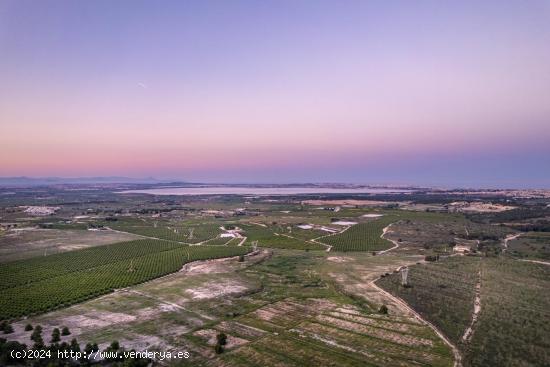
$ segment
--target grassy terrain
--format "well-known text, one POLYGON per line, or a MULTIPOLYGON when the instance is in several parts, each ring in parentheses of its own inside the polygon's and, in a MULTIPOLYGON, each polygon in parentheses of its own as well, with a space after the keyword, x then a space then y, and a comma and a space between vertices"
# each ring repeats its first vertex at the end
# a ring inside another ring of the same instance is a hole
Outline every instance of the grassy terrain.
POLYGON ((403 299, 416 310, 439 328, 455 343, 459 341, 470 322, 474 303, 474 290, 480 267, 480 259, 472 257, 453 257, 431 264, 410 266, 408 277, 410 288, 401 287, 401 274, 392 274, 378 280, 377 284, 393 294, 403 299))
POLYGON ((482 261, 482 283, 481 294, 482 310, 470 344, 467 349, 464 363, 468 366, 550 366, 550 298, 547 293, 550 288, 550 266, 497 258, 490 258, 482 261))
POLYGON ((431 264, 410 267, 409 276, 410 288, 405 288, 400 285, 400 274, 394 274, 380 279, 377 283, 393 294, 402 298, 425 317, 439 327, 463 352, 465 366, 542 366, 550 364, 550 311, 550 299, 543 290, 550 289, 550 266, 517 261, 502 257, 490 258, 468 257, 453 257, 431 264), (474 288, 478 271, 481 271, 481 312, 475 325, 472 339, 468 342, 462 342, 461 337, 471 320, 473 308, 474 288))
POLYGON ((507 254, 518 258, 537 259, 549 261, 550 259, 550 233, 538 232, 530 232, 518 238, 508 242, 508 247, 507 254))
POLYGON ((204 326, 184 336, 191 344, 190 349, 201 351, 196 361, 203 361, 208 356, 208 365, 249 366, 277 365, 282 366, 300 366, 316 364, 326 366, 412 366, 417 365, 452 366, 452 357, 449 351, 437 337, 425 326, 393 316, 381 316, 363 303, 344 295, 320 274, 327 255, 323 253, 286 250, 276 250, 271 258, 241 271, 248 277, 261 283, 261 290, 225 309, 226 318, 204 326), (220 332, 226 333, 230 340, 239 340, 240 346, 236 347, 230 344, 227 351, 219 356, 211 353, 212 345, 208 335, 215 335, 220 332))
POLYGON ((307 240, 292 237, 292 234, 275 232, 277 229, 283 232, 283 229, 271 226, 264 227, 256 224, 240 224, 244 231, 243 235, 247 237, 247 243, 249 244, 254 241, 258 241, 258 246, 264 247, 290 249, 324 250, 327 247, 314 243, 305 241, 307 240))

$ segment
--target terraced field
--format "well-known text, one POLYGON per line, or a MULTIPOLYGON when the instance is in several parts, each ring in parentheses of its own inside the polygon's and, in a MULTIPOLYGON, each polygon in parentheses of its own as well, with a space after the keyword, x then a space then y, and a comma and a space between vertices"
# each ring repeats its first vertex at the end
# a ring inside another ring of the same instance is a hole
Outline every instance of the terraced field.
POLYGON ((201 357, 196 362, 204 361, 204 356, 208 356, 208 365, 247 366, 412 366, 420 365, 449 366, 453 365, 453 357, 447 346, 426 326, 414 319, 395 314, 381 315, 367 306, 343 295, 318 275, 318 267, 325 256, 314 252, 278 252, 270 259, 246 269, 245 275, 262 281, 262 291, 245 298, 231 308, 231 316, 197 329, 184 337, 201 357), (228 342, 224 353, 218 355, 211 353, 217 334, 226 333, 228 342))
MULTIPOLYGON (((414 322, 403 322, 390 317, 364 313, 357 307, 350 305, 344 305, 313 299, 300 300, 286 299, 263 307, 234 321, 241 329, 253 329, 261 335, 239 334, 233 336, 241 339, 242 346, 222 356, 222 361, 230 366, 264 366, 268 365, 291 366, 317 365, 324 366, 414 366, 420 364, 435 366, 452 366, 452 360, 448 350, 427 327, 414 322)), ((223 331, 239 329, 234 327, 228 328, 223 324, 223 331)))

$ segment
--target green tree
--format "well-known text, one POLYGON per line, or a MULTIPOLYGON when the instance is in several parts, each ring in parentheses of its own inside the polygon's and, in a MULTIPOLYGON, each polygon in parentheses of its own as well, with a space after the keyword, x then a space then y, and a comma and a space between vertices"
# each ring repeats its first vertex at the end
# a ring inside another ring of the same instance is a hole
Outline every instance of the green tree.
POLYGON ((51 335, 51 343, 55 343, 60 341, 60 330, 58 328, 54 328, 51 335))
POLYGON ((217 343, 221 345, 226 345, 227 341, 227 335, 224 333, 220 333, 216 335, 217 343))
POLYGON ((42 327, 39 325, 37 325, 31 335, 30 339, 35 342, 38 342, 37 338, 38 339, 43 342, 41 334, 42 334, 42 327))
POLYGON ((388 314, 388 309, 386 305, 382 305, 379 309, 379 313, 382 314, 388 314))
POLYGON ((77 352, 81 352, 81 349, 79 344, 78 343, 76 338, 73 338, 70 343, 70 350, 76 353, 77 352))

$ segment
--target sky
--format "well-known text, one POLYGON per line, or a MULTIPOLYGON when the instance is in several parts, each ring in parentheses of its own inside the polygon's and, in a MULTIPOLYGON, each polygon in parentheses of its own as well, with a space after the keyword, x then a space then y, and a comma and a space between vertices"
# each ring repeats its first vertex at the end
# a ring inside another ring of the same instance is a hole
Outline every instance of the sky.
POLYGON ((527 187, 550 188, 550 1, 319 1, 203 1, 102 1, 0 0, 0 176, 105 176, 152 177, 204 182, 340 182, 482 187, 527 187))

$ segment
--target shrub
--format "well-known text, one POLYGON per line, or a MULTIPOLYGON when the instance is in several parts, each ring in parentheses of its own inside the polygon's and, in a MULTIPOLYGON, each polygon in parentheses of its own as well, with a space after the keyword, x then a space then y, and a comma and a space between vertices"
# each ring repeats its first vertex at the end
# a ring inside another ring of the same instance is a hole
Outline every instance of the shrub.
POLYGON ((61 335, 66 336, 66 335, 70 335, 71 333, 68 328, 68 327, 65 326, 62 328, 61 335))
POLYGON ((227 335, 224 333, 219 333, 221 334, 217 334, 216 339, 217 337, 217 343, 221 345, 226 345, 227 341, 227 335))
POLYGON ((30 324, 28 324, 26 325, 24 330, 26 331, 30 331, 33 330, 33 326, 30 324))
POLYGON ((60 341, 60 332, 58 328, 54 328, 51 335, 51 343, 55 343, 60 341))
POLYGON ((70 350, 76 353, 81 351, 80 346, 78 343, 76 338, 73 338, 71 341, 70 346, 70 350))
POLYGON ((121 347, 120 346, 119 342, 115 340, 111 343, 110 348, 113 350, 117 350, 121 347))
POLYGON ((30 339, 38 343, 39 341, 42 342, 43 342, 41 334, 42 332, 42 327, 39 325, 37 325, 34 329, 33 333, 31 335, 30 339))
POLYGON ((381 314, 388 314, 388 309, 386 305, 381 305, 378 312, 381 314))

